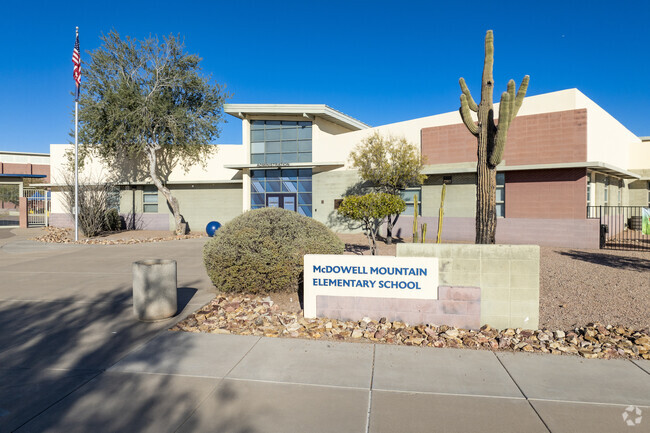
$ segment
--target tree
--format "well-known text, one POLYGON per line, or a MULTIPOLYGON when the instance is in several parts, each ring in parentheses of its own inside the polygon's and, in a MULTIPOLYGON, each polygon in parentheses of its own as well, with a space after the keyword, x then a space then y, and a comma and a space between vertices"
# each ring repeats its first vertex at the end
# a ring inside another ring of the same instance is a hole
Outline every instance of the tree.
MULTIPOLYGON (((79 227, 83 234, 88 237, 94 237, 106 230, 114 230, 119 229, 119 224, 113 221, 114 217, 109 206, 110 202, 111 194, 119 191, 115 185, 104 177, 99 175, 92 178, 87 178, 79 179, 78 184, 78 219, 79 227)), ((66 211, 74 221, 75 205, 75 195, 74 174, 69 172, 65 174, 61 191, 63 199, 63 204, 66 211)), ((119 223, 119 215, 117 217, 119 223)))
MULTIPOLYGON (((390 136, 385 138, 376 132, 367 137, 357 145, 350 155, 352 166, 358 170, 361 178, 370 183, 380 192, 397 195, 403 190, 408 187, 421 185, 427 177, 421 173, 423 166, 423 161, 416 146, 410 143, 404 138, 397 138, 390 136)), ((387 228, 387 243, 392 244, 392 230, 398 219, 403 209, 399 212, 387 214, 388 221, 387 228)))
POLYGON ((361 196, 357 195, 351 195, 344 198, 337 211, 341 215, 347 218, 360 222, 363 230, 367 237, 372 255, 376 255, 376 241, 377 235, 381 226, 390 215, 399 214, 405 210, 406 206, 404 201, 399 195, 385 193, 370 193, 361 196))
POLYGON ((197 163, 205 165, 208 156, 217 149, 209 143, 220 134, 219 124, 222 120, 222 106, 227 96, 219 84, 212 84, 211 78, 202 76, 199 56, 185 53, 183 42, 171 34, 161 43, 157 37, 150 37, 141 41, 127 37, 123 40, 116 31, 102 37, 103 46, 91 52, 80 99, 79 122, 79 136, 84 148, 80 151, 98 155, 109 167, 116 168, 130 162, 147 162, 148 176, 166 200, 175 220, 177 234, 181 234, 183 221, 178 202, 161 180, 159 161, 172 155, 175 161, 180 161, 185 169, 197 163))
POLYGON ((493 71, 493 57, 494 51, 492 30, 488 30, 485 39, 485 53, 481 92, 481 100, 479 106, 475 103, 463 78, 459 80, 462 93, 460 97, 461 106, 459 110, 463 121, 468 130, 478 139, 477 159, 476 242, 478 244, 494 244, 496 228, 496 167, 501 162, 505 146, 508 129, 521 106, 526 93, 529 81, 528 74, 524 77, 516 94, 514 80, 508 81, 507 92, 502 93, 499 108, 499 120, 497 125, 494 120, 493 103, 493 90, 494 86, 493 71), (477 112, 478 124, 475 124, 470 111, 477 112))

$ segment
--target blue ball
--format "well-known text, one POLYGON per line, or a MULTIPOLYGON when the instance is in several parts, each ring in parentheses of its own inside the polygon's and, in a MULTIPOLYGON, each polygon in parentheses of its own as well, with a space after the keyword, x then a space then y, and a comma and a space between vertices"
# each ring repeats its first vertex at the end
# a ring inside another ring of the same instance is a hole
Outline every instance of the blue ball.
POLYGON ((215 233, 221 226, 220 222, 214 221, 209 222, 206 227, 206 232, 208 236, 213 237, 215 233))

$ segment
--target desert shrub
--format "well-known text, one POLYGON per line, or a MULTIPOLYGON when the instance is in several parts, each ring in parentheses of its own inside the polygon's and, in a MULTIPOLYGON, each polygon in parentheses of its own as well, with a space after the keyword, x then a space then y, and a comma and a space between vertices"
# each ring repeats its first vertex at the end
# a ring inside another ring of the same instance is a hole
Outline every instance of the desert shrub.
POLYGON ((219 290, 227 292, 243 292, 258 293, 292 291, 297 289, 303 268, 303 254, 343 254, 345 244, 325 225, 311 218, 302 216, 295 212, 277 208, 264 208, 246 212, 221 227, 204 247, 204 261, 208 275, 219 290))
POLYGON ((116 208, 112 208, 107 210, 105 216, 105 230, 110 231, 117 231, 121 229, 121 221, 120 216, 116 208))

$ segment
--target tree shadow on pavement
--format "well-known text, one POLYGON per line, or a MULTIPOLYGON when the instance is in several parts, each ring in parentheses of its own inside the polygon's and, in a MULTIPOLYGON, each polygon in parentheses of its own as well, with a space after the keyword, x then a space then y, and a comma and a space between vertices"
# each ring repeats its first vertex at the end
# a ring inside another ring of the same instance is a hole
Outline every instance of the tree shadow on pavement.
MULTIPOLYGON (((195 409, 216 387, 218 380, 167 375, 140 374, 104 371, 130 352, 141 346, 180 320, 181 316, 154 323, 138 322, 133 314, 131 298, 117 289, 115 294, 105 297, 101 302, 88 302, 73 295, 53 302, 15 301, 0 301, 0 432, 29 431, 174 431, 185 422, 191 431, 192 421, 188 419, 195 409)), ((175 348, 174 354, 166 350, 153 351, 146 361, 152 366, 178 361, 170 358, 185 353, 191 344, 189 339, 185 347, 175 348)), ((187 305, 196 292, 191 286, 179 289, 179 311, 187 305)))
POLYGON ((650 271, 650 260, 637 257, 625 256, 621 256, 612 254, 598 253, 570 250, 572 251, 560 251, 559 254, 573 259, 618 269, 626 269, 641 272, 650 271))

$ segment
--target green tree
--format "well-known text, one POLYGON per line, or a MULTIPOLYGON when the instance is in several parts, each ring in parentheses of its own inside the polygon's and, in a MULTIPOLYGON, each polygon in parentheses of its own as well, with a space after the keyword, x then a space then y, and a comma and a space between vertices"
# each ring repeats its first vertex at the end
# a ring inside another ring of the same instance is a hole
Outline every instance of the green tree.
POLYGON ((113 31, 102 37, 103 45, 91 53, 84 72, 79 114, 79 141, 83 144, 80 154, 97 154, 109 167, 116 168, 130 162, 146 167, 148 176, 166 200, 175 220, 176 232, 180 234, 183 220, 177 200, 163 183, 160 173, 161 160, 167 165, 170 156, 187 170, 192 165, 205 163, 209 155, 216 151, 216 146, 209 143, 219 135, 223 104, 228 95, 224 93, 221 85, 212 82, 211 78, 201 74, 200 59, 197 55, 185 53, 183 42, 176 36, 165 37, 162 42, 155 36, 141 41, 127 37, 122 40, 117 32, 113 31))
POLYGON ((508 81, 507 92, 502 93, 499 108, 499 119, 498 124, 494 121, 493 98, 494 83, 493 72, 494 52, 493 33, 491 29, 486 33, 485 42, 485 52, 480 104, 476 104, 463 78, 459 80, 462 93, 460 97, 461 106, 459 110, 463 121, 469 132, 477 138, 477 187, 476 222, 476 244, 494 244, 496 229, 496 167, 501 162, 506 142, 508 129, 522 104, 528 87, 529 79, 528 74, 524 77, 516 94, 514 80, 508 81), (478 123, 475 123, 471 115, 472 111, 477 113, 478 123))
POLYGON ((390 215, 399 214, 405 210, 406 206, 404 200, 398 195, 383 192, 381 193, 370 193, 361 196, 357 195, 351 195, 344 198, 337 211, 341 215, 352 220, 360 222, 363 230, 367 237, 372 255, 376 255, 376 240, 380 227, 390 215))
MULTIPOLYGON (((350 156, 352 166, 357 169, 361 178, 370 183, 379 191, 395 195, 399 195, 401 191, 408 187, 421 185, 427 177, 421 173, 423 166, 423 161, 416 145, 409 143, 405 138, 383 137, 376 132, 367 137, 355 147, 350 156)), ((402 211, 388 214, 387 235, 387 243, 392 244, 392 230, 402 211)))

